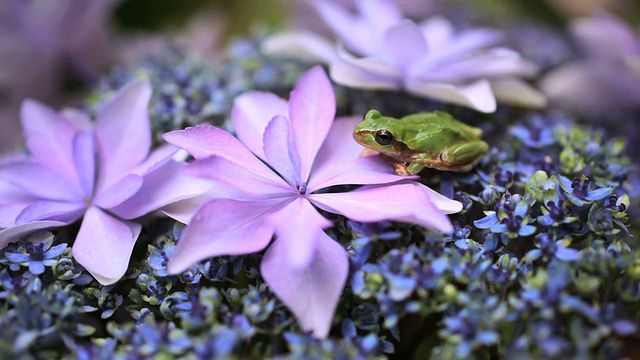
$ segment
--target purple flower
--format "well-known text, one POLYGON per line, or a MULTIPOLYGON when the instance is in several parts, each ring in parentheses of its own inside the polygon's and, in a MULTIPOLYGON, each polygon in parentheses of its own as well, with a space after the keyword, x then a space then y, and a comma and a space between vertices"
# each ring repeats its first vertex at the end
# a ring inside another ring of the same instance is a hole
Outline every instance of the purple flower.
POLYGON ((595 17, 574 20, 571 24, 571 31, 585 53, 586 58, 563 65, 552 71, 540 81, 540 87, 558 106, 593 117, 605 115, 610 112, 626 112, 640 105, 640 37, 634 29, 619 18, 607 13, 602 13, 595 17))
POLYGON ((556 258, 562 261, 574 261, 578 259, 580 255, 580 251, 568 247, 571 243, 571 239, 564 239, 556 240, 555 234, 547 233, 542 233, 535 236, 534 243, 537 249, 529 250, 524 257, 522 261, 534 261, 542 257, 545 257, 549 260, 555 257, 556 258))
MULTIPOLYGON (((313 2, 305 0, 292 0, 292 20, 295 26, 323 34, 330 34, 331 31, 323 20, 319 18, 317 12, 314 8, 313 2)), ((433 0, 396 0, 396 3, 403 13, 408 17, 413 19, 418 18, 423 18, 433 13, 437 6, 437 1, 433 0)), ((333 2, 349 10, 355 10, 356 5, 359 0, 333 0, 333 2)))
POLYGON ((419 24, 405 18, 392 0, 356 0, 359 14, 355 15, 331 1, 319 0, 313 3, 324 21, 331 27, 343 45, 336 50, 327 40, 307 32, 293 31, 274 36, 263 45, 267 53, 290 55, 323 61, 330 64, 330 73, 333 80, 339 84, 359 88, 394 90, 402 89, 415 95, 469 107, 482 112, 493 112, 496 108, 496 98, 504 102, 537 107, 546 105, 546 98, 521 78, 534 76, 537 71, 536 65, 521 58, 517 52, 496 46, 502 39, 502 33, 494 29, 472 28, 457 32, 449 21, 441 17, 433 17, 419 24))
POLYGON ((27 100, 22 105, 21 118, 30 157, 14 157, 0 167, 0 247, 6 246, 9 242, 38 229, 66 226, 85 216, 72 249, 73 256, 102 284, 113 284, 125 273, 134 244, 141 230, 141 225, 127 220, 139 217, 172 202, 201 194, 209 189, 209 185, 201 179, 187 177, 179 171, 184 165, 171 159, 177 149, 168 146, 159 149, 149 155, 151 136, 147 108, 151 94, 151 88, 147 81, 134 81, 121 89, 101 108, 94 125, 81 112, 70 110, 57 113, 38 102, 27 100))
POLYGON ((46 266, 51 266, 56 263, 56 259, 66 250, 67 244, 61 244, 51 247, 54 237, 51 233, 44 231, 31 234, 28 241, 21 243, 17 250, 23 250, 16 252, 7 248, 5 255, 6 259, 15 264, 19 264, 28 265, 29 271, 33 274, 38 275, 44 273, 46 266))
MULTIPOLYGON (((354 117, 335 120, 335 100, 330 81, 320 67, 315 67, 303 76, 287 101, 270 93, 252 92, 241 95, 235 100, 232 117, 239 141, 226 131, 210 126, 201 126, 164 134, 167 141, 186 150, 197 159, 186 168, 188 173, 211 179, 215 184, 216 198, 199 207, 183 234, 168 265, 170 273, 179 273, 198 261, 212 256, 249 254, 268 248, 261 264, 262 275, 272 290, 295 315, 303 329, 313 331, 316 336, 323 337, 329 332, 334 312, 347 277, 348 261, 344 248, 321 230, 331 226, 331 222, 322 216, 315 207, 362 222, 374 222, 388 219, 410 222, 448 232, 452 231, 452 225, 444 213, 459 212, 461 205, 418 183, 393 173, 392 168, 378 156, 358 157, 363 149, 350 137, 358 119, 354 117), (351 192, 328 193, 326 189, 338 185, 365 185, 351 192), (277 239, 269 245, 274 234, 277 239)), ((179 203, 165 210, 170 214, 187 221, 195 209, 179 203)))
POLYGON ((25 97, 32 97, 60 103, 71 95, 68 88, 70 80, 75 84, 87 85, 96 81, 102 68, 113 62, 119 44, 110 26, 110 16, 119 0, 107 0, 91 2, 80 0, 63 0, 52 2, 40 0, 27 1, 15 0, 9 0, 0 2, 0 36, 2 43, 0 54, 2 65, 0 69, 0 91, 3 95, 3 100, 0 106, 2 129, 0 133, 0 151, 14 150, 22 141, 18 119, 20 104, 25 97))

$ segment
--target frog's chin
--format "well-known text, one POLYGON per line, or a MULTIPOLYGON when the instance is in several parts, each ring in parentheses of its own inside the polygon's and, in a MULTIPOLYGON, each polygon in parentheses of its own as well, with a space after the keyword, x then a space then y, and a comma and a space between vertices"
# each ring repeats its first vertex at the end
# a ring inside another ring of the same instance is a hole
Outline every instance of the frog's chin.
POLYGON ((397 163, 401 163, 408 164, 413 161, 411 156, 405 156, 399 155, 396 153, 388 153, 383 151, 379 152, 390 162, 397 163))
POLYGON ((409 169, 410 163, 402 160, 397 159, 397 157, 391 156, 384 153, 380 153, 380 157, 381 155, 386 161, 388 163, 392 166, 397 174, 402 175, 410 176, 411 175, 415 175, 415 173, 412 173, 409 169))

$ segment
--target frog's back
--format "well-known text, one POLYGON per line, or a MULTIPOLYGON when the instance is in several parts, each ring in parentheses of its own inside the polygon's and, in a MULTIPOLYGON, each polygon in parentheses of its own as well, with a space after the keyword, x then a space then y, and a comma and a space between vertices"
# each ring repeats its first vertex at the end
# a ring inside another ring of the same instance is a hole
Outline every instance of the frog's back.
POLYGON ((431 144, 438 146, 440 140, 444 138, 449 139, 449 143, 460 142, 468 142, 478 140, 482 135, 481 129, 467 125, 453 118, 450 114, 443 112, 427 112, 409 115, 402 118, 403 124, 405 129, 412 129, 413 134, 406 134, 406 143, 410 148, 418 150, 429 150, 431 144))

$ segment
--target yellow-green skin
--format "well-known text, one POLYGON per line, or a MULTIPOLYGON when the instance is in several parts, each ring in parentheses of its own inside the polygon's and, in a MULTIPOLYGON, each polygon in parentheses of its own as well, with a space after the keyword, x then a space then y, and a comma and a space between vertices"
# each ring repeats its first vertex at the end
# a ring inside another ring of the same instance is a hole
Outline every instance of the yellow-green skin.
POLYGON ((357 125, 353 134, 355 140, 360 144, 383 154, 394 166, 398 174, 411 175, 416 174, 426 167, 449 171, 464 172, 470 171, 489 150, 488 144, 481 140, 482 133, 481 129, 466 125, 444 112, 425 112, 409 115, 399 119, 383 116, 376 110, 370 110, 366 115, 364 121, 357 125), (387 134, 386 141, 376 140, 376 134, 387 134), (390 139, 388 134, 392 134, 392 139, 389 143, 385 144, 390 139))

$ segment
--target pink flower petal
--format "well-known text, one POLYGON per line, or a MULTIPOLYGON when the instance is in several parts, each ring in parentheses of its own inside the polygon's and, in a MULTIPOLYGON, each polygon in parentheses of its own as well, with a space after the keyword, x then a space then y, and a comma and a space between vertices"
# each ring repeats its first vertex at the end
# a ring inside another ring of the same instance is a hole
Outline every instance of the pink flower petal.
MULTIPOLYGON (((438 54, 432 60, 437 61, 442 64, 445 64, 449 61, 458 57, 463 57, 467 54, 471 54, 496 45, 505 39, 504 33, 500 30, 485 28, 472 28, 457 34, 453 37, 448 39, 442 39, 444 40, 436 52, 438 54)), ((430 45, 428 39, 426 44, 430 45)))
POLYGON ((220 196, 216 193, 217 187, 214 187, 211 192, 208 192, 202 195, 178 201, 167 205, 158 210, 158 212, 184 224, 189 224, 193 217, 202 205, 214 199, 225 198, 225 196, 220 196))
POLYGON ((457 83, 471 79, 486 78, 494 78, 504 76, 532 77, 537 73, 538 69, 534 63, 525 60, 516 52, 508 49, 500 48, 495 48, 476 55, 469 55, 462 59, 458 59, 445 64, 441 64, 435 69, 425 73, 416 73, 415 76, 424 81, 429 81, 436 82, 440 81, 457 83))
POLYGON ((363 20, 349 13, 342 7, 329 1, 321 0, 317 0, 309 3, 314 6, 324 21, 349 48, 361 55, 368 55, 372 54, 376 51, 377 39, 372 39, 369 32, 370 28, 363 20))
POLYGON ((123 219, 132 219, 142 216, 168 204, 205 193, 212 185, 209 181, 185 175, 182 170, 186 164, 174 161, 170 161, 154 171, 144 176, 142 185, 139 191, 133 196, 119 205, 109 210, 123 219))
POLYGON ((436 16, 421 24, 423 35, 426 40, 429 51, 424 57, 418 60, 410 66, 408 71, 407 76, 411 77, 429 73, 438 74, 440 67, 456 62, 480 52, 484 49, 496 44, 502 40, 503 34, 500 30, 477 28, 470 29, 455 35, 455 30, 449 21, 442 17, 436 16))
POLYGON ((276 230, 277 241, 285 248, 284 252, 286 256, 284 261, 288 263, 291 267, 300 269, 308 267, 313 258, 315 250, 316 233, 309 229, 323 229, 331 226, 332 222, 323 217, 306 199, 299 197, 280 210, 268 217, 276 230))
POLYGON ((198 160, 188 164, 184 171, 186 175, 212 180, 224 195, 223 197, 236 199, 238 200, 280 197, 296 193, 292 187, 279 177, 274 175, 269 178, 266 178, 241 165, 239 165, 224 158, 216 157, 206 159, 198 160))
POLYGON ((209 125, 200 125, 193 128, 188 128, 184 130, 175 131, 164 134, 163 138, 168 142, 185 150, 197 159, 205 159, 215 155, 238 165, 275 184, 286 184, 283 180, 265 165, 255 156, 241 143, 229 133, 225 131, 209 125))
POLYGON ((350 219, 361 222, 375 222, 385 220, 391 220, 402 221, 409 220, 414 223, 439 230, 449 234, 453 229, 450 221, 432 202, 424 186, 418 183, 408 182, 396 185, 382 186, 365 186, 354 191, 343 193, 333 193, 313 194, 308 197, 312 203, 324 210, 340 214, 350 219))
POLYGON ((92 130, 93 126, 89 118, 86 113, 85 113, 80 110, 71 108, 67 108, 60 111, 60 114, 70 121, 78 130, 83 131, 88 131, 92 130))
POLYGON ((592 56, 604 58, 605 60, 618 61, 626 55, 637 54, 639 44, 638 44, 633 28, 620 19, 608 13, 602 13, 595 17, 573 20, 570 25, 571 31, 585 50, 592 56))
POLYGON ((235 130, 239 138, 242 142, 249 150, 262 159, 266 159, 263 149, 263 136, 265 129, 272 118, 278 115, 289 116, 289 110, 288 102, 273 93, 252 91, 242 94, 235 98, 231 116, 235 130))
POLYGON ((434 16, 420 24, 423 35, 426 40, 429 51, 429 61, 443 64, 457 57, 463 56, 466 54, 472 54, 476 51, 495 45, 504 39, 504 35, 502 31, 488 28, 472 28, 464 30, 456 34, 455 28, 446 18, 439 16, 434 16))
POLYGON ((165 145, 155 150, 141 163, 131 170, 131 174, 132 173, 143 176, 148 173, 155 170, 160 167, 171 161, 173 157, 179 150, 178 148, 172 145, 165 145))
POLYGON ((37 221, 14 226, 4 229, 0 230, 0 249, 6 247, 9 243, 14 242, 18 240, 22 237, 38 230, 59 227, 65 226, 70 224, 66 222, 54 221, 37 221))
POLYGON ((521 106, 540 109, 546 107, 548 102, 546 96, 528 83, 527 82, 516 77, 503 77, 505 78, 496 79, 491 81, 491 87, 497 100, 501 103, 511 104, 521 106))
POLYGON ((93 133, 90 131, 78 131, 73 141, 74 161, 82 190, 84 196, 92 196, 94 184, 96 178, 95 159, 95 151, 93 133))
POLYGON ((269 165, 279 173, 292 187, 302 183, 300 176, 300 165, 301 161, 294 144, 288 120, 283 116, 275 116, 269 123, 264 133, 264 152, 269 165))
MULTIPOLYGON (((358 58, 342 47, 338 47, 338 60, 332 66, 344 63, 344 65, 351 65, 352 68, 356 68, 366 73, 373 74, 380 78, 380 81, 390 81, 395 80, 396 84, 398 82, 402 75, 401 71, 392 65, 380 58, 375 56, 358 58)), ((336 80, 332 74, 332 80, 336 80)))
POLYGON ((356 0, 355 3, 360 13, 367 23, 369 25, 373 27, 377 33, 381 33, 385 31, 402 20, 404 16, 397 5, 392 0, 356 0))
POLYGON ((447 51, 448 47, 455 43, 456 38, 455 33, 455 29, 451 23, 444 16, 432 16, 420 24, 420 29, 429 51, 429 56, 443 51, 447 51))
POLYGON ((289 253, 288 244, 278 239, 269 247, 261 264, 261 272, 266 282, 279 299, 290 309, 298 321, 303 330, 313 332, 316 337, 323 338, 328 335, 339 299, 345 285, 348 273, 348 258, 343 247, 324 233, 321 229, 307 229, 310 235, 314 237, 314 254, 313 258, 306 268, 302 269, 290 265, 287 259, 289 253))
POLYGON ((61 177, 57 174, 39 164, 32 162, 20 162, 16 163, 11 163, 0 167, 0 180, 4 181, 36 197, 44 199, 67 201, 81 200, 83 195, 79 193, 79 189, 73 187, 73 183, 69 183, 68 179, 61 177))
POLYGON ((129 174, 117 181, 110 187, 99 192, 95 197, 93 201, 94 204, 104 209, 110 209, 119 205, 133 196, 139 191, 143 183, 143 179, 141 176, 133 174, 129 174))
POLYGON ((396 68, 404 69, 422 57, 426 55, 428 51, 426 43, 418 26, 410 20, 405 19, 396 25, 390 28, 385 34, 384 39, 386 46, 385 51, 389 52, 383 58, 389 58, 396 68))
POLYGON ((254 201, 240 201, 228 199, 215 199, 201 206, 199 210, 194 216, 178 241, 174 252, 168 264, 169 271, 174 274, 180 273, 195 263, 209 257, 225 255, 239 255, 257 252, 265 248, 270 242, 274 232, 273 225, 268 221, 266 216, 285 204, 288 199, 282 199, 254 201))
POLYGON ((58 221, 68 223, 72 223, 81 217, 87 205, 81 202, 70 202, 48 201, 36 201, 25 207, 15 219, 15 223, 19 225, 36 221, 46 221, 44 220, 58 221))
POLYGON ((335 185, 354 185, 377 184, 391 183, 404 180, 417 178, 398 175, 394 172, 393 167, 388 164, 382 157, 373 155, 355 159, 348 163, 342 164, 335 167, 325 167, 322 172, 314 172, 309 182, 308 192, 312 192, 335 185))
MULTIPOLYGON (((261 44, 261 51, 269 56, 298 59, 311 63, 319 63, 328 64, 332 62, 337 55, 335 45, 327 39, 313 33, 303 30, 296 30, 294 31, 286 31, 277 33, 266 38, 261 44)), ((238 135, 241 139, 245 138, 238 135)))
POLYGON ((447 197, 426 186, 420 184, 421 191, 424 191, 429 198, 432 204, 444 214, 452 214, 460 212, 462 209, 462 204, 455 200, 450 199, 447 197))
POLYGON ((446 83, 439 83, 423 82, 416 80, 406 85, 408 91, 413 94, 446 102, 466 106, 481 112, 488 113, 495 112, 497 105, 490 84, 487 80, 480 80, 474 83, 467 85, 454 85, 446 83))
POLYGON ((170 132, 163 134, 164 140, 176 146, 185 150, 196 159, 205 159, 213 156, 217 156, 226 149, 230 149, 233 155, 238 154, 238 157, 250 161, 252 154, 234 137, 229 133, 216 127, 209 125, 197 125, 197 126, 170 132))
POLYGON ((150 124, 147 110, 152 90, 147 80, 136 80, 127 84, 114 95, 99 111, 95 128, 95 133, 100 149, 100 173, 99 188, 109 187, 122 176, 123 172, 127 171, 145 159, 148 155, 151 144, 151 137, 150 124))
POLYGON ((74 124, 44 105, 31 100, 27 100, 22 104, 21 113, 21 119, 28 149, 37 162, 67 181, 75 185, 77 180, 72 146, 74 137, 78 129, 74 124))
POLYGON ((0 229, 7 228, 15 225, 15 220, 18 216, 31 202, 11 202, 4 204, 0 205, 0 229))
MULTIPOLYGON (((185 224, 189 224, 191 220, 201 206, 210 201, 216 199, 223 199, 245 200, 245 201, 262 199, 258 197, 248 196, 244 193, 235 193, 224 185, 215 181, 210 182, 211 189, 203 194, 175 202, 158 209, 159 212, 185 224)), ((264 199, 268 199, 270 197, 264 197, 264 199)), ((279 197, 283 197, 281 193, 279 197)))
POLYGON ((334 120, 336 106, 332 85, 323 69, 319 66, 315 66, 302 76, 290 96, 290 123, 293 135, 293 141, 300 157, 300 176, 303 181, 307 181, 315 158, 334 120))
POLYGON ((338 166, 349 162, 359 157, 364 148, 353 139, 353 132, 357 124, 363 120, 363 116, 352 116, 348 117, 342 117, 338 118, 334 121, 330 130, 316 157, 313 167, 312 176, 316 173, 324 172, 325 168, 338 166))
POLYGON ((396 69, 392 68, 376 59, 366 58, 355 60, 345 60, 342 56, 330 64, 330 75, 333 81, 339 84, 351 87, 366 89, 400 90, 401 86, 401 75, 396 69))
POLYGON ((113 284, 125 274, 134 245, 141 231, 141 225, 131 222, 121 221, 105 213, 98 208, 92 206, 86 212, 72 249, 72 253, 75 259, 93 275, 100 284, 105 285, 113 284))
POLYGON ((2 168, 0 165, 0 204, 6 204, 20 202, 28 203, 39 199, 38 197, 33 195, 19 187, 2 179, 2 168))

